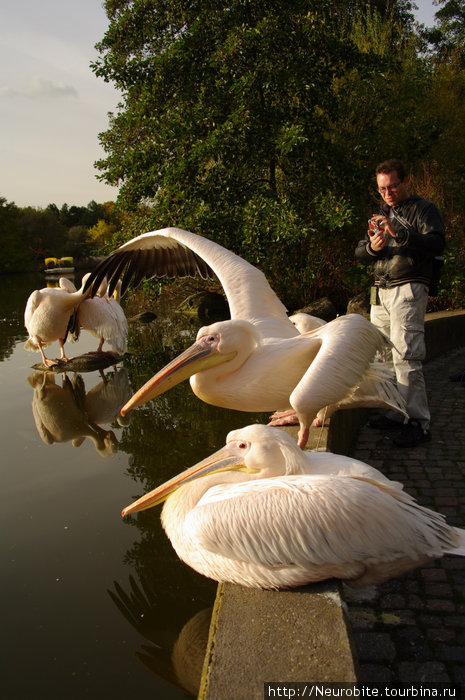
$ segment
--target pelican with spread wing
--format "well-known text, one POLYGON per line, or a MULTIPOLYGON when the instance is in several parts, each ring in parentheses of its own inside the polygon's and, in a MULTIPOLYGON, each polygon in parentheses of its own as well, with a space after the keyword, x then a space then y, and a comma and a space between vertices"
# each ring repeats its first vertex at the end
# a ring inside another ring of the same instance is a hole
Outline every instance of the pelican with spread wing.
MULTIPOLYGON (((131 283, 155 276, 183 276, 199 274, 205 278, 217 276, 222 285, 230 307, 231 319, 200 328, 195 343, 147 382, 122 409, 123 414, 164 392, 188 377, 194 393, 205 402, 227 408, 251 412, 262 412, 295 410, 299 423, 299 446, 305 447, 312 422, 322 407, 337 403, 351 394, 368 370, 374 375, 369 363, 388 340, 366 319, 357 313, 344 316, 301 336, 287 316, 285 308, 270 286, 262 272, 235 254, 207 238, 176 228, 167 228, 141 235, 118 248, 94 270, 84 288, 96 293, 101 283, 106 277, 110 296, 121 278, 121 295, 131 283)), ((379 386, 386 386, 386 376, 380 376, 379 386)), ((398 410, 402 410, 400 395, 398 410)))
POLYGON ((123 510, 123 516, 150 508, 164 501, 162 523, 179 557, 198 572, 215 580, 262 588, 287 588, 335 577, 345 580, 354 587, 373 585, 400 575, 446 553, 465 556, 465 531, 448 525, 442 515, 420 505, 404 491, 400 483, 391 481, 377 470, 357 460, 336 454, 301 451, 291 437, 282 430, 262 425, 252 425, 229 433, 225 447, 147 494, 123 510))

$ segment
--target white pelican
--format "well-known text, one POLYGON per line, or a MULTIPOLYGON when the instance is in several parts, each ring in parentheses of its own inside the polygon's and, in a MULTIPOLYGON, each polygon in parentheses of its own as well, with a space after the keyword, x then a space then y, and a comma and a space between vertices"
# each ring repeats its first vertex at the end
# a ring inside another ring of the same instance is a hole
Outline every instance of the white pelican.
POLYGON ((122 295, 132 278, 136 283, 156 275, 184 276, 199 273, 205 277, 217 274, 227 297, 232 319, 201 328, 193 345, 146 383, 122 409, 122 414, 157 396, 189 376, 195 394, 205 402, 242 411, 257 412, 294 409, 299 421, 299 446, 305 446, 312 421, 322 407, 340 401, 359 383, 375 354, 388 340, 363 316, 355 314, 340 317, 308 334, 300 335, 286 314, 286 309, 270 287, 263 273, 243 259, 208 239, 178 228, 167 228, 141 235, 118 248, 93 272, 88 283, 95 293, 104 278, 108 278, 110 295, 118 279, 122 276, 122 295))
POLYGON ((121 281, 118 281, 116 287, 111 296, 106 295, 114 316, 117 325, 119 330, 119 342, 121 349, 115 348, 116 351, 122 354, 126 353, 127 349, 128 322, 125 314, 121 306, 121 281))
MULTIPOLYGON (((378 361, 372 363, 359 384, 347 395, 340 402, 321 408, 312 423, 312 427, 321 427, 337 409, 352 409, 358 407, 383 408, 400 411, 407 417, 405 402, 397 390, 394 373, 383 363, 378 361), (384 375, 385 382, 380 381, 384 375)), ((302 335, 326 324, 325 320, 300 312, 288 317, 302 335)), ((299 421, 293 409, 286 411, 277 411, 271 417, 270 425, 298 425, 299 421)))
POLYGON ((198 572, 215 580, 262 588, 287 588, 335 577, 357 587, 372 585, 399 575, 446 553, 465 555, 465 531, 449 526, 442 515, 419 505, 404 491, 399 483, 390 481, 374 468, 356 460, 329 453, 303 452, 285 431, 262 425, 253 425, 229 433, 225 447, 162 485, 123 510, 122 516, 144 510, 165 501, 161 517, 163 525, 179 557, 198 572))
MULTIPOLYGON (((95 296, 84 300, 80 305, 78 311, 78 320, 83 329, 99 339, 98 352, 102 352, 104 342, 108 343, 114 351, 123 355, 127 349, 127 339, 128 325, 124 312, 119 303, 119 291, 121 284, 117 285, 111 298, 107 295, 107 283, 104 279, 100 285, 95 296)), ((82 279, 84 286, 91 273, 87 273, 82 279)))
POLYGON ((300 334, 313 330, 322 326, 326 324, 326 321, 320 318, 303 312, 300 312, 289 316, 289 319, 297 329, 300 334))
POLYGON ((43 348, 58 340, 60 347, 60 358, 64 360, 68 359, 65 354, 64 345, 69 331, 73 325, 73 317, 80 303, 89 295, 89 291, 83 292, 82 286, 77 292, 73 284, 64 278, 59 279, 60 288, 45 288, 32 292, 28 299, 25 310, 24 319, 25 326, 29 334, 29 338, 25 344, 26 349, 32 351, 40 351, 44 366, 52 366, 57 361, 46 359, 43 348), (71 291, 70 284, 75 291, 71 291))

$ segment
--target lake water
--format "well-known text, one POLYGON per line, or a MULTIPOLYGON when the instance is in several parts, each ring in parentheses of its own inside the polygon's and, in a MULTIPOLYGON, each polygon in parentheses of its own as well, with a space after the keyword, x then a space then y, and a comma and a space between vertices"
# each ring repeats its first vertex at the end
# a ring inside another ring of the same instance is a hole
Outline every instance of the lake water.
MULTIPOLYGON (((46 285, 39 276, 3 276, 0 306, 1 466, 2 636, 0 697, 14 700, 62 698, 140 697, 143 692, 153 699, 176 700, 196 695, 216 585, 179 561, 160 525, 160 506, 123 520, 119 511, 139 496, 222 446, 227 431, 255 421, 258 417, 204 405, 192 393, 187 382, 137 410, 121 425, 117 418, 120 407, 152 374, 192 341, 198 325, 159 319, 149 326, 131 325, 129 355, 122 366, 105 370, 105 382, 98 372, 46 375, 31 368, 41 357, 24 349, 23 311, 30 292, 46 285)), ((98 341, 83 331, 77 345, 66 344, 68 356, 96 349, 98 341)), ((48 357, 59 356, 58 342, 45 350, 48 357)))

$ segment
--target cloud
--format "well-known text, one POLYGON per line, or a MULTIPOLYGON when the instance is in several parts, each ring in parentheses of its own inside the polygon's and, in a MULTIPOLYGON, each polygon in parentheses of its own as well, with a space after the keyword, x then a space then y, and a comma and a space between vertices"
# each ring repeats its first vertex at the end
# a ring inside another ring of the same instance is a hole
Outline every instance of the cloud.
POLYGON ((11 98, 18 97, 25 97, 31 99, 40 99, 44 98, 48 99, 77 98, 78 94, 76 89, 71 85, 65 84, 61 82, 55 82, 36 77, 31 80, 29 84, 23 87, 16 87, 0 86, 0 97, 7 97, 11 98))

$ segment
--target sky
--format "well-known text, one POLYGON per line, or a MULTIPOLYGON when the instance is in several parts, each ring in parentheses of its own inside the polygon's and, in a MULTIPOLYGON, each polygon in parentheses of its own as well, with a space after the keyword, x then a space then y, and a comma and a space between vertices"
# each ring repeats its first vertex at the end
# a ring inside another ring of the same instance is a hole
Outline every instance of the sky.
MULTIPOLYGON (((105 34, 108 22, 101 0, 2 0, 0 11, 0 196, 20 207, 30 206, 44 208, 50 203, 84 206, 93 200, 99 203, 116 200, 117 190, 98 181, 94 162, 105 155, 97 136, 108 128, 108 112, 115 111, 119 98, 117 91, 92 72, 89 64, 99 56, 94 46, 105 34)), ((432 27, 436 9, 432 0, 417 0, 417 20, 432 27)))

